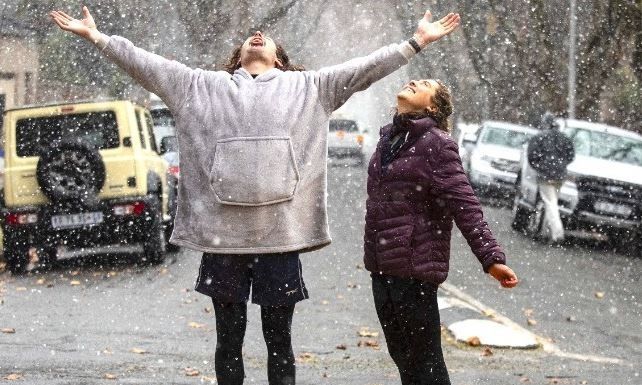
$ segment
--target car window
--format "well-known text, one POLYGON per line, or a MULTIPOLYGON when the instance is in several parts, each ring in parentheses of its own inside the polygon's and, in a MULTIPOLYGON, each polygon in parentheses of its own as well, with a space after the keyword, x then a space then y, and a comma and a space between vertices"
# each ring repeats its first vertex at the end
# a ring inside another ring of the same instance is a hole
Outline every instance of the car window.
POLYGON ((575 148, 576 154, 625 163, 642 166, 642 141, 634 138, 624 137, 604 132, 599 132, 580 129, 576 129, 571 135, 575 148))
POLYGON ((147 113, 144 113, 144 115, 145 123, 149 139, 150 146, 152 150, 158 153, 158 149, 156 143, 155 136, 153 130, 153 121, 151 115, 147 113))
POLYGON ((175 126, 175 122, 173 117, 169 109, 157 109, 150 111, 154 126, 175 126))
POLYGON ((521 147, 533 135, 529 133, 496 127, 491 127, 487 126, 482 131, 480 140, 482 143, 510 147, 521 147))
POLYGON ((141 148, 146 150, 147 146, 147 145, 144 134, 144 127, 145 123, 142 112, 138 110, 137 115, 137 120, 136 118, 137 124, 137 128, 140 138, 141 148))
POLYGON ((59 140, 73 138, 80 138, 100 149, 114 148, 118 147, 120 142, 115 111, 103 111, 101 112, 79 113, 64 115, 19 119, 16 124, 16 147, 17 155, 22 157, 37 156, 43 147, 59 140))
POLYGON ((335 119, 331 119, 329 126, 329 131, 340 131, 351 132, 358 133, 358 127, 355 121, 353 120, 335 119))

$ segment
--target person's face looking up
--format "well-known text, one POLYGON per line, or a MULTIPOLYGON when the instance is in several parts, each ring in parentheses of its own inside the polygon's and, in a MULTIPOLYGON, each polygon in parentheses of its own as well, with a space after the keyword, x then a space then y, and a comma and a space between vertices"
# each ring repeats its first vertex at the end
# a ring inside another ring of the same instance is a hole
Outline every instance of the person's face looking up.
POLYGON ((269 66, 278 67, 282 65, 277 57, 277 47, 274 41, 269 37, 265 35, 260 31, 256 31, 254 34, 246 39, 241 48, 241 53, 240 60, 242 65, 246 65, 253 61, 260 61, 269 66))
POLYGON ((399 113, 415 113, 436 112, 437 107, 435 105, 433 100, 436 93, 440 86, 434 79, 424 79, 422 80, 412 80, 401 89, 397 95, 397 109, 399 113))

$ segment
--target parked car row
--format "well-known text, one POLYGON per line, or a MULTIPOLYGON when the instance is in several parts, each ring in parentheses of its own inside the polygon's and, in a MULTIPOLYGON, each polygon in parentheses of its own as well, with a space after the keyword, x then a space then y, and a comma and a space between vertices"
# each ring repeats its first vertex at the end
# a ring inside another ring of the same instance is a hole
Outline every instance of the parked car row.
MULTIPOLYGON (((562 184, 558 202, 562 219, 565 229, 576 235, 604 236, 613 241, 635 245, 638 249, 642 248, 642 136, 636 133, 603 124, 570 119, 557 118, 556 123, 562 132, 572 139, 575 149, 575 159, 568 167, 568 177, 562 184)), ((481 196, 491 194, 511 199, 513 216, 512 227, 533 237, 541 237, 543 231, 544 205, 539 193, 536 173, 526 160, 527 142, 539 131, 531 127, 495 121, 485 121, 473 132, 469 127, 458 132, 462 162, 472 185, 481 196)))

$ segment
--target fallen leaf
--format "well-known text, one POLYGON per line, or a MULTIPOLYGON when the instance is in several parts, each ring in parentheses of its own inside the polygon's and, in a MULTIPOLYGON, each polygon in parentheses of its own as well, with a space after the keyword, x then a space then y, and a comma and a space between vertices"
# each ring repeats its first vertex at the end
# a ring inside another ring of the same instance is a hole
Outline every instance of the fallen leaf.
POLYGON ((181 292, 186 293, 190 292, 192 290, 188 288, 183 288, 182 287, 181 292))
POLYGON ((348 283, 347 286, 347 287, 352 289, 356 289, 360 288, 360 285, 352 283, 348 283))
POLYGON ((361 337, 377 337, 379 336, 379 332, 369 330, 369 328, 367 327, 363 327, 358 331, 358 335, 361 337))
POLYGON ((14 290, 21 292, 24 291, 27 291, 27 288, 25 287, 18 287, 14 290))
POLYGON ((537 321, 533 319, 528 318, 527 323, 529 326, 533 326, 537 324, 537 321))
POLYGON ((71 271, 70 274, 71 276, 75 276, 79 274, 79 270, 74 270, 76 271, 71 271))
POLYGON ((339 294, 335 297, 338 299, 344 299, 344 296, 340 294, 339 294))
POLYGON ((105 354, 109 355, 113 354, 112 350, 109 348, 107 348, 103 350, 102 353, 105 354))
POLYGON ((486 309, 482 311, 482 314, 488 317, 494 317, 496 315, 494 311, 487 309, 486 309))
POLYGON ((133 348, 129 351, 136 354, 146 354, 147 352, 146 350, 139 348, 133 348))
POLYGON ((37 280, 36 283, 38 285, 43 285, 45 283, 45 279, 43 278, 41 278, 37 280))
POLYGON ((315 361, 316 358, 314 354, 307 352, 303 352, 305 353, 301 353, 297 358, 298 363, 299 362, 306 363, 315 361))
POLYGON ((328 305, 330 302, 327 300, 322 300, 321 303, 323 305, 328 305))
POLYGON ((12 373, 4 377, 5 380, 13 381, 20 380, 23 378, 23 375, 19 373, 12 373))
POLYGON ((341 350, 345 350, 347 349, 347 345, 345 344, 340 344, 336 346, 336 349, 341 350))
POLYGON ((520 382, 525 383, 531 382, 530 378, 526 377, 522 377, 521 379, 520 377, 520 382))
POLYGON ((569 322, 573 322, 576 321, 576 318, 573 316, 569 316, 565 319, 569 322))
POLYGON ((105 373, 104 376, 104 378, 109 380, 113 380, 117 379, 117 376, 113 374, 109 373, 105 373))
POLYGON ((605 293, 603 292, 595 292, 595 297, 598 299, 602 299, 605 295, 605 293))
POLYGON ((380 346, 378 341, 376 340, 371 339, 367 340, 360 340, 357 345, 359 347, 370 347, 376 350, 380 349, 380 346))
POLYGON ((192 328, 198 329, 203 328, 207 325, 195 322, 191 321, 193 322, 189 322, 188 326, 192 328))
POLYGON ((208 314, 212 312, 212 308, 210 307, 206 307, 203 309, 205 313, 209 313, 208 314))
POLYGON ((191 376, 189 377, 198 376, 200 373, 197 369, 189 367, 188 367, 184 369, 186 377, 187 376, 191 376))
POLYGON ((490 348, 486 347, 482 352, 482 356, 492 356, 494 354, 492 350, 490 348))
POLYGON ((75 286, 77 286, 81 284, 81 282, 77 280, 72 280, 71 282, 70 280, 70 285, 75 286))
POLYGON ((534 310, 532 309, 524 309, 524 315, 527 317, 532 317, 534 310))
POLYGON ((216 378, 212 377, 205 376, 201 376, 201 381, 204 382, 208 382, 212 384, 216 383, 216 378))
POLYGON ((481 344, 479 337, 475 336, 471 336, 473 337, 469 337, 466 342, 469 346, 480 346, 481 344))
POLYGON ((587 385, 588 383, 589 382, 585 380, 581 380, 583 381, 580 381, 580 385, 587 385))
POLYGON ((5 334, 13 334, 15 333, 15 329, 13 328, 2 328, 0 331, 1 332, 5 334))

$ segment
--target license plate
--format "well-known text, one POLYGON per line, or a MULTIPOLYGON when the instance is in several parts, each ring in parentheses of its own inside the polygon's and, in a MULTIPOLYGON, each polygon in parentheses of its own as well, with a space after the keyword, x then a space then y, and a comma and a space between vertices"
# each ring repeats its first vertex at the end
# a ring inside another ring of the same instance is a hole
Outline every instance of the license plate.
POLYGON ((88 212, 86 213, 81 213, 61 215, 52 216, 51 221, 52 227, 56 229, 70 228, 74 228, 78 227, 95 225, 99 224, 103 222, 103 212, 88 212))
POLYGON ((595 210, 599 212, 605 213, 614 214, 627 217, 632 213, 632 208, 628 206, 609 202, 601 201, 597 201, 594 205, 595 210))

